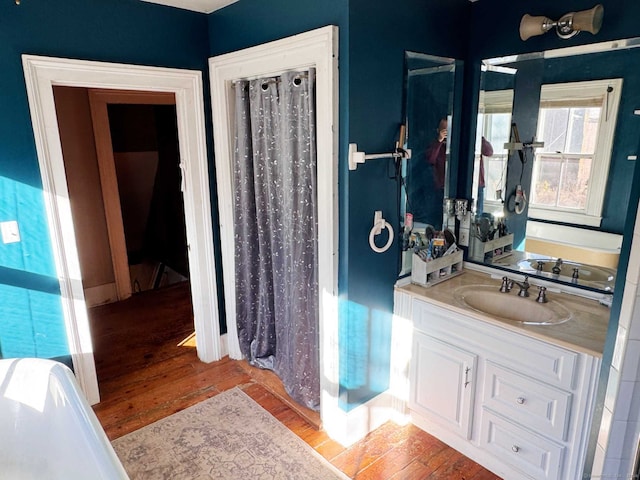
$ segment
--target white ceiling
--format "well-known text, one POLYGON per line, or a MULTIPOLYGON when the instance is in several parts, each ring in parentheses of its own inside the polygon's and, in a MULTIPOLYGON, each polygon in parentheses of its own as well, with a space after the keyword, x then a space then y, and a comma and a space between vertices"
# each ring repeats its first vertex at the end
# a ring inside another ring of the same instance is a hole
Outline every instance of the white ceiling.
POLYGON ((208 14, 236 2, 237 0, 141 0, 146 2, 164 5, 179 8, 208 14))
MULTIPOLYGON (((238 1, 239 0, 141 0, 149 3, 153 3, 184 9, 208 14, 238 1)), ((471 2, 475 2, 479 0, 468 0, 471 2)))

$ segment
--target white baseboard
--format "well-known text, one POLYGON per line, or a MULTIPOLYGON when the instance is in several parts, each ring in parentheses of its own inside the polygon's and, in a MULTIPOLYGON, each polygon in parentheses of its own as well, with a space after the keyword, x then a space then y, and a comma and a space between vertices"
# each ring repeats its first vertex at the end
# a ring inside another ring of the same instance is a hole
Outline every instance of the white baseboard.
POLYGON ((337 409, 331 413, 331 417, 328 423, 323 418, 323 427, 331 438, 346 447, 351 445, 365 437, 366 435, 390 420, 402 425, 409 419, 393 407, 394 403, 393 395, 389 391, 385 391, 364 404, 358 406, 348 412, 341 409, 337 409))
POLYGON ((108 284, 100 285, 84 289, 85 300, 87 308, 88 308, 117 301, 117 292, 115 283, 110 283, 108 284))
POLYGON ((225 356, 229 355, 229 349, 227 337, 227 333, 220 335, 220 354, 221 358, 225 357, 225 356))

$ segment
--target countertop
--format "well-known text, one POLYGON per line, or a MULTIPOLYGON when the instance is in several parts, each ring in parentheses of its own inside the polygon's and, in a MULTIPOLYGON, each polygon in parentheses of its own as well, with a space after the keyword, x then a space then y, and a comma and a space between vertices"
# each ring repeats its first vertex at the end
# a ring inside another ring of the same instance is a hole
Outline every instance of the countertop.
MULTIPOLYGON (((571 311, 572 317, 567 322, 553 325, 527 325, 492 316, 475 310, 461 304, 454 299, 454 292, 458 287, 472 285, 495 285, 497 291, 500 287, 500 280, 494 279, 489 275, 469 270, 465 270, 462 274, 430 287, 424 287, 414 284, 395 287, 401 292, 464 315, 561 346, 569 349, 598 357, 602 356, 610 314, 610 309, 600 304, 595 300, 559 292, 547 291, 547 297, 559 302, 571 311)), ((532 297, 525 299, 534 303, 536 294, 532 285, 532 297)), ((517 287, 512 292, 503 294, 517 296, 517 287)))

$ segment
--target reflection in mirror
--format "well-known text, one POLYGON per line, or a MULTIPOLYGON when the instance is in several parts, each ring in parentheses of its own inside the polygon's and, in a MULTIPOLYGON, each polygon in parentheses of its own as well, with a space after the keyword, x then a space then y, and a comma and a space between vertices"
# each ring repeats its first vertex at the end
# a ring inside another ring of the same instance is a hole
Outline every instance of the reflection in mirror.
POLYGON ((502 207, 507 168, 508 152, 503 145, 508 142, 511 124, 513 97, 513 87, 515 70, 507 68, 495 67, 490 67, 482 72, 478 111, 476 143, 475 147, 473 189, 476 207, 476 215, 481 216, 485 210, 490 213, 500 212, 502 207))
POLYGON ((443 230, 443 203, 448 194, 449 176, 448 166, 452 134, 453 102, 456 63, 454 59, 439 57, 413 52, 405 52, 405 96, 404 115, 406 127, 405 149, 411 149, 411 160, 403 160, 402 170, 403 182, 401 193, 401 217, 403 224, 402 262, 400 275, 407 275, 411 270, 411 247, 415 241, 416 234, 424 234, 426 228, 443 230))
POLYGON ((517 56, 485 60, 480 87, 472 196, 476 199, 475 220, 468 259, 581 287, 607 292, 613 291, 633 173, 638 134, 634 112, 640 100, 640 74, 634 66, 640 61, 640 39, 628 39, 517 56), (500 243, 501 230, 506 239, 500 243))

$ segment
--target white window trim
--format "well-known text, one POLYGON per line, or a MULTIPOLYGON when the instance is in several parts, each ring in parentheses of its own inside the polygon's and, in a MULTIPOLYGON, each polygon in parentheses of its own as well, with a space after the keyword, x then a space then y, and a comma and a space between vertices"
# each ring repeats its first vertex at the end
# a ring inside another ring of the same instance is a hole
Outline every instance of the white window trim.
POLYGON ((504 90, 488 91, 481 90, 479 98, 479 113, 487 114, 496 113, 512 113, 514 92, 513 89, 508 89, 504 90))
POLYGON ((589 183, 589 189, 586 206, 583 212, 569 209, 547 208, 530 204, 528 212, 529 217, 566 223, 599 227, 602 220, 602 212, 610 165, 623 81, 622 79, 606 79, 593 81, 543 85, 541 91, 541 101, 560 100, 574 100, 587 99, 599 96, 606 96, 606 91, 609 86, 613 87, 608 100, 608 116, 605 112, 607 106, 605 101, 603 108, 597 142, 589 183))

